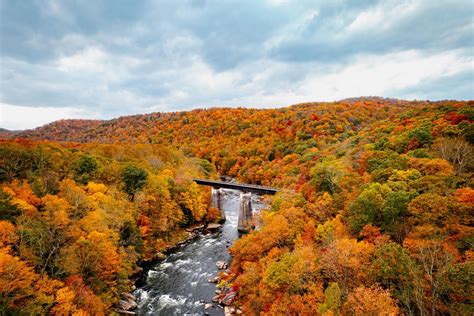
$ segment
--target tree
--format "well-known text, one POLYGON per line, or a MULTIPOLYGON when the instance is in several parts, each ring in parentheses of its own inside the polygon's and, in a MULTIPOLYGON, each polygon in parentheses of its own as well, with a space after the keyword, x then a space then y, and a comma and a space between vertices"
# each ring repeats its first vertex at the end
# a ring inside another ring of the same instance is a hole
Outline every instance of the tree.
MULTIPOLYGON (((431 124, 424 124, 424 125, 418 128, 416 128, 412 130, 408 133, 408 136, 411 140, 410 144, 414 142, 412 141, 416 141, 419 145, 423 147, 427 147, 430 146, 433 140, 431 129, 432 129, 431 124)), ((410 148, 408 149, 412 149, 414 148, 410 148)))
POLYGON ((375 282, 379 283, 386 288, 390 288, 394 297, 397 298, 408 314, 414 314, 416 304, 421 307, 424 293, 424 286, 419 269, 414 261, 410 257, 408 251, 398 244, 392 242, 388 242, 378 246, 374 254, 374 258, 371 264, 371 274, 375 282))
POLYGON ((74 181, 69 179, 64 179, 60 184, 60 190, 58 196, 64 199, 68 202, 71 207, 71 218, 81 218, 93 209, 90 204, 91 204, 87 197, 85 190, 78 186, 74 181))
POLYGON ((420 299, 419 297, 417 303, 420 313, 424 313, 425 307, 429 307, 431 315, 435 315, 439 311, 443 309, 441 300, 444 295, 444 291, 443 286, 448 285, 443 282, 449 268, 452 264, 454 259, 452 252, 447 249, 446 245, 442 240, 433 238, 423 238, 424 227, 419 227, 415 232, 408 236, 404 242, 404 247, 409 249, 412 257, 417 263, 422 273, 416 286, 420 288, 424 286, 425 295, 420 299))
POLYGON ((18 235, 17 237, 15 226, 9 222, 5 221, 0 221, 0 248, 5 247, 7 247, 15 244, 18 240, 18 235))
POLYGON ((319 163, 314 167, 310 171, 312 178, 312 183, 321 191, 327 192, 331 194, 334 194, 340 191, 339 183, 344 174, 340 163, 336 161, 326 161, 319 163))
POLYGON ((329 313, 339 314, 342 304, 342 294, 340 289, 337 283, 331 282, 324 292, 325 299, 323 304, 320 305, 319 310, 320 315, 330 314, 329 313))
POLYGON ((447 301, 447 305, 450 315, 472 315, 474 311, 474 307, 472 304, 471 296, 474 291, 474 264, 472 260, 467 260, 469 261, 452 264, 447 267, 442 277, 443 278, 440 282, 444 296, 449 298, 447 301))
POLYGON ((12 196, 0 188, 0 220, 7 220, 13 222, 14 222, 17 217, 21 214, 21 210, 20 209, 17 205, 12 202, 12 196))
POLYGON ((64 230, 53 222, 49 222, 48 219, 42 218, 26 218, 19 223, 19 230, 18 234, 21 236, 20 243, 20 255, 35 265, 42 275, 48 272, 49 275, 54 276, 61 272, 57 264, 56 260, 60 250, 65 243, 67 237, 64 230))
POLYGON ((122 175, 123 176, 123 180, 125 184, 125 191, 129 196, 130 200, 133 201, 136 192, 140 190, 146 183, 147 178, 148 174, 145 170, 134 166, 128 166, 124 171, 122 175))
POLYGON ((87 184, 93 178, 99 167, 97 160, 93 157, 89 155, 82 155, 75 163, 73 167, 75 174, 75 180, 83 184, 87 184))
POLYGON ((107 290, 107 287, 113 285, 116 275, 120 268, 120 259, 115 244, 111 239, 109 235, 101 232, 93 231, 84 237, 80 237, 75 243, 63 250, 61 264, 64 270, 71 274, 76 274, 80 276, 97 291, 101 292, 107 290))
POLYGON ((56 303, 50 311, 55 315, 73 315, 77 316, 88 315, 105 315, 105 306, 101 301, 84 283, 81 277, 74 275, 67 278, 65 287, 63 287, 56 292, 56 303))
POLYGON ((50 311, 55 315, 83 315, 85 312, 77 307, 74 303, 75 294, 72 290, 67 287, 64 287, 57 291, 55 299, 55 306, 50 311))
POLYGON ((143 240, 138 227, 136 223, 134 222, 129 221, 125 222, 120 231, 120 235, 121 243, 124 247, 133 246, 135 250, 139 253, 143 253, 143 240))
POLYGON ((447 137, 443 137, 436 140, 433 146, 434 150, 440 155, 440 157, 450 162, 456 168, 456 172, 459 173, 467 172, 474 169, 474 146, 466 141, 461 137, 455 137, 451 138, 447 137))
POLYGON ((426 193, 420 195, 411 201, 408 206, 408 211, 411 216, 411 220, 414 225, 428 223, 432 225, 442 227, 445 223, 447 221, 455 215, 451 212, 453 207, 452 198, 430 193, 426 193))
POLYGON ((16 178, 24 178, 26 175, 26 171, 30 169, 32 163, 31 160, 31 155, 28 150, 17 143, 11 143, 9 144, 3 144, 0 148, 0 182, 11 181, 16 178))
POLYGON ((324 274, 331 282, 337 282, 341 289, 343 294, 347 294, 350 289, 358 285, 367 283, 370 279, 369 270, 369 261, 374 251, 374 246, 364 241, 359 242, 354 239, 342 238, 344 239, 337 240, 330 244, 321 255, 320 264, 324 274))
POLYGON ((380 225, 383 220, 382 209, 384 209, 388 196, 392 191, 387 184, 371 183, 368 187, 364 189, 358 197, 350 207, 349 216, 349 221, 353 229, 358 232, 367 224, 380 225))
POLYGON ((26 314, 33 315, 46 314, 47 309, 53 304, 54 298, 52 294, 55 288, 62 283, 58 281, 51 281, 45 276, 42 280, 39 275, 34 272, 34 270, 23 261, 9 253, 7 248, 0 248, 0 310, 9 314, 26 314))
POLYGON ((400 313, 395 301, 391 297, 389 291, 377 286, 374 286, 369 288, 365 287, 359 287, 350 293, 343 307, 343 314, 359 316, 377 316, 381 315, 386 316, 394 316, 400 313))
POLYGON ((71 208, 69 204, 66 200, 62 198, 58 198, 57 196, 53 195, 48 195, 43 198, 44 210, 43 216, 46 220, 46 221, 59 228, 66 228, 70 223, 70 218, 71 208))
POLYGON ((289 253, 285 253, 276 261, 271 264, 270 265, 265 272, 264 276, 263 281, 266 285, 272 289, 278 289, 283 286, 288 285, 291 281, 289 276, 294 265, 297 260, 297 258, 289 253))

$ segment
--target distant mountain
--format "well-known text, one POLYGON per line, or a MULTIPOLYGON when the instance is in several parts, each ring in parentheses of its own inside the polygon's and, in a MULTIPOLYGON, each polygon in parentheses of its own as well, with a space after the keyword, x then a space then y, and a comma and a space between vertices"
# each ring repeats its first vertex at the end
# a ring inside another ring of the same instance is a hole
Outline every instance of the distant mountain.
POLYGON ((1 128, 0 129, 0 139, 8 139, 13 137, 19 133, 21 131, 12 131, 7 129, 1 128))
MULTIPOLYGON (((15 132, 15 133, 10 135, 10 139, 12 136, 16 137, 36 139, 54 140, 59 141, 74 139, 83 139, 83 136, 88 130, 93 129, 100 125, 104 121, 98 120, 66 119, 64 120, 59 120, 34 129, 15 132)), ((85 140, 81 142, 88 142, 85 140)))
MULTIPOLYGON (((185 125, 191 124, 195 115, 205 120, 210 119, 217 115, 224 113, 237 123, 239 119, 245 120, 253 117, 255 113, 273 113, 282 116, 291 109, 300 112, 297 116, 302 116, 326 112, 326 108, 330 111, 331 107, 346 106, 391 106, 393 111, 398 112, 408 107, 413 107, 425 102, 415 102, 377 97, 357 97, 334 102, 306 103, 275 109, 230 108, 219 108, 199 109, 183 112, 154 113, 139 115, 124 116, 109 120, 94 120, 70 119, 56 121, 37 128, 3 135, 5 138, 18 137, 33 139, 42 139, 56 141, 68 141, 85 143, 93 141, 108 143, 117 142, 161 142, 156 136, 165 132, 162 128, 166 127, 167 132, 171 132, 168 127, 175 122, 182 122, 172 128, 177 132, 185 125)), ((214 124, 228 123, 220 121, 214 124)))

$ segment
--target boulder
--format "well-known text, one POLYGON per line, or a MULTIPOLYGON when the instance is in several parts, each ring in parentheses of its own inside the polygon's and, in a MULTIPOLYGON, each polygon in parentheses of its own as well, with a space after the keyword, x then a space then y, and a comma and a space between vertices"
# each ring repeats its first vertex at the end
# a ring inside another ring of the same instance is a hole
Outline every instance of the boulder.
POLYGON ((211 230, 211 231, 219 229, 222 225, 217 223, 211 223, 207 225, 207 230, 211 230))
POLYGON ((209 309, 213 307, 213 304, 209 303, 206 303, 204 306, 205 309, 209 309))
POLYGON ((225 306, 224 309, 224 314, 225 316, 229 316, 235 314, 235 308, 227 306, 225 306))
POLYGON ((220 299, 220 297, 221 296, 217 295, 213 297, 212 300, 213 302, 218 303, 220 299))
POLYGON ((155 258, 161 260, 162 260, 166 259, 166 255, 164 253, 160 252, 159 252, 155 254, 155 258))
POLYGON ((134 295, 130 293, 126 292, 123 292, 121 293, 122 297, 123 297, 128 300, 132 301, 136 301, 136 299, 134 295))
POLYGON ((201 224, 201 225, 190 227, 185 230, 188 232, 193 232, 201 230, 204 228, 204 224, 201 224))
POLYGON ((218 281, 218 277, 210 277, 209 279, 208 277, 208 282, 211 283, 217 283, 218 281))
POLYGON ((226 294, 222 300, 222 304, 227 306, 231 305, 234 300, 236 296, 236 292, 230 292, 226 294))
POLYGON ((224 261, 218 261, 217 260, 216 265, 219 270, 223 270, 227 268, 227 263, 224 261))
POLYGON ((137 307, 137 303, 135 301, 129 300, 120 300, 118 301, 118 305, 122 310, 129 311, 134 309, 137 307))
POLYGON ((143 272, 143 268, 141 267, 136 267, 136 269, 134 269, 133 274, 139 274, 143 272))
POLYGON ((116 312, 122 315, 136 315, 136 313, 132 311, 129 311, 118 309, 117 308, 116 312))

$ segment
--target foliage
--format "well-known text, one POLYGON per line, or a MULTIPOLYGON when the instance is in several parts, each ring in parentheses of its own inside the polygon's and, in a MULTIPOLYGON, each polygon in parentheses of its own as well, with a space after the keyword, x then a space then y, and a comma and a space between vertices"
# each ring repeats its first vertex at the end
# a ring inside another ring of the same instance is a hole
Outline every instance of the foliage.
POLYGON ((354 314, 367 315, 472 315, 473 236, 472 211, 474 205, 472 151, 474 141, 473 102, 445 101, 436 102, 362 98, 330 103, 306 103, 279 109, 216 108, 172 113, 155 113, 104 121, 59 121, 31 131, 20 132, 17 136, 66 142, 61 144, 21 139, 0 142, 0 191, 2 260, 15 269, 3 284, 15 284, 13 290, 2 288, 2 307, 14 312, 20 309, 36 314, 108 313, 119 292, 130 287, 129 279, 139 259, 148 258, 176 241, 183 227, 195 221, 217 219, 215 209, 207 210, 208 192, 191 183, 193 177, 231 176, 240 181, 284 188, 273 199, 268 211, 262 212, 258 229, 236 241, 231 249, 233 260, 227 281, 238 292, 237 301, 245 314, 280 315, 354 314), (35 292, 27 289, 36 282, 35 292))
POLYGON ((399 314, 399 310, 394 300, 390 296, 390 292, 379 287, 375 286, 370 288, 362 287, 357 288, 351 293, 350 293, 344 306, 344 314, 351 315, 382 315, 393 316, 399 314))
POLYGON ((21 210, 20 209, 16 204, 12 203, 12 197, 8 193, 1 189, 0 190, 0 220, 5 220, 14 221, 16 217, 20 215, 21 214, 21 210))
POLYGON ((135 273, 139 260, 151 259, 152 255, 179 241, 183 223, 181 215, 185 208, 191 210, 192 221, 200 221, 207 217, 207 192, 196 185, 191 185, 191 178, 203 175, 193 159, 184 157, 181 153, 162 146, 139 146, 97 145, 58 144, 46 142, 26 142, 19 140, 0 142, 0 152, 7 157, 16 157, 17 161, 7 163, 0 191, 0 311, 9 314, 102 315, 110 313, 121 292, 130 291, 131 283, 128 277, 135 273), (152 226, 143 218, 152 217, 152 226), (158 211, 155 221, 151 210, 158 211), (129 200, 128 194, 136 197, 133 202, 129 200), (118 188, 126 188, 125 194, 118 188))
POLYGON ((98 171, 99 165, 96 159, 89 155, 82 155, 79 159, 75 164, 73 168, 75 175, 75 180, 83 184, 87 184, 94 177, 96 172, 98 171))
POLYGON ((125 192, 130 196, 132 201, 135 194, 139 190, 145 185, 148 175, 146 171, 140 168, 133 166, 127 166, 123 173, 123 178, 125 186, 125 192))

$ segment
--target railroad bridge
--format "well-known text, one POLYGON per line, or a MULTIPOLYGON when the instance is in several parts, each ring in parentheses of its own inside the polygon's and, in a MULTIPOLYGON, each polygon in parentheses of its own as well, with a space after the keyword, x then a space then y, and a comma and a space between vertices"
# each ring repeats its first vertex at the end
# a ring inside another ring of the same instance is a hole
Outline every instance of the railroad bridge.
POLYGON ((211 207, 219 208, 222 220, 225 220, 225 213, 222 207, 221 200, 223 193, 222 189, 232 189, 241 191, 240 198, 240 204, 238 222, 238 232, 248 232, 250 228, 252 216, 251 194, 266 195, 275 195, 280 189, 270 187, 248 184, 242 184, 230 182, 201 179, 193 179, 193 181, 200 185, 211 186, 211 207))

